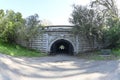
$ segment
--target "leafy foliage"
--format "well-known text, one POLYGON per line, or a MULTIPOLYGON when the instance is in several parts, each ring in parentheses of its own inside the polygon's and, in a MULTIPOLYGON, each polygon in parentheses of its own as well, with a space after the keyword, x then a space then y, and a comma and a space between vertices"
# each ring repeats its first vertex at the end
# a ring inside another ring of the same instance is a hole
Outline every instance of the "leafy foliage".
POLYGON ((29 47, 30 42, 32 38, 36 36, 38 34, 39 34, 41 29, 43 29, 43 27, 41 26, 38 14, 35 14, 28 17, 26 19, 22 18, 22 14, 18 12, 17 13, 11 10, 7 10, 5 13, 5 11, 1 9, 0 12, 0 40, 3 42, 12 43, 16 43, 16 40, 20 39, 21 40, 26 41, 27 47, 29 47))
POLYGON ((120 32, 120 21, 118 9, 115 3, 116 3, 115 0, 95 0, 90 3, 90 6, 86 7, 82 6, 78 6, 74 5, 74 9, 72 14, 72 18, 70 18, 70 22, 74 24, 76 26, 73 29, 74 32, 77 33, 84 35, 86 38, 87 36, 88 41, 90 42, 96 38, 98 40, 103 41, 104 47, 105 48, 109 48, 107 47, 111 48, 118 47, 116 46, 120 45, 120 36, 119 38, 120 32))
POLYGON ((115 48, 120 47, 120 36, 119 38, 120 32, 120 22, 117 24, 113 26, 115 27, 111 27, 109 30, 105 31, 104 37, 105 45, 107 48, 115 48))
POLYGON ((15 12, 11 10, 7 10, 5 13, 4 10, 0 10, 0 40, 5 41, 3 42, 7 42, 14 43, 15 42, 16 34, 15 35, 16 29, 16 28, 20 26, 23 22, 24 21, 22 17, 21 13, 17 12, 16 14, 15 12))
POLYGON ((120 39, 119 34, 120 36, 120 30, 119 32, 120 28, 120 21, 118 11, 117 5, 114 3, 116 3, 115 0, 97 0, 93 1, 91 6, 93 7, 96 6, 96 10, 97 8, 102 15, 105 23, 106 29, 104 35, 104 43, 105 45, 104 46, 108 48, 113 48, 118 47, 119 44, 120 46, 120 39))
POLYGON ((11 10, 7 10, 5 13, 5 11, 1 9, 0 12, 0 52, 14 56, 31 56, 29 57, 34 56, 43 56, 43 55, 36 51, 32 51, 22 47, 18 45, 14 45, 16 44, 16 39, 25 40, 27 44, 27 48, 29 47, 29 43, 32 38, 36 36, 35 35, 39 34, 40 27, 42 28, 40 23, 39 16, 37 14, 33 15, 32 15, 27 18, 26 19, 22 18, 22 14, 18 12, 17 13, 11 10), (5 42, 7 43, 4 43, 5 42), (12 43, 14 44, 11 44, 12 43))
POLYGON ((98 12, 101 12, 101 15, 102 13, 104 18, 113 17, 118 17, 119 15, 118 14, 118 10, 115 0, 96 0, 91 2, 91 7, 96 9, 100 11, 98 12))
POLYGON ((94 43, 94 40, 95 38, 100 39, 102 35, 102 31, 101 30, 103 26, 102 17, 101 15, 97 13, 98 12, 92 9, 87 8, 89 7, 74 5, 74 9, 72 14, 72 18, 70 18, 70 22, 76 25, 75 26, 73 29, 73 30, 75 33, 79 33, 81 35, 85 37, 85 39, 87 39, 90 43, 94 43))
POLYGON ((32 15, 25 19, 25 23, 19 28, 17 30, 18 37, 23 40, 26 41, 27 45, 27 47, 29 47, 30 41, 30 40, 38 34, 40 33, 40 26, 42 29, 40 22, 39 17, 36 13, 35 15, 32 15))

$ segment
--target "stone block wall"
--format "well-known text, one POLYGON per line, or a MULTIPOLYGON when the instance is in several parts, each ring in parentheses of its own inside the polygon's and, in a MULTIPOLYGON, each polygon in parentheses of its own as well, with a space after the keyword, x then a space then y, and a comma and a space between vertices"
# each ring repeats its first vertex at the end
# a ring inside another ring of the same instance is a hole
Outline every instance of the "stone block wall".
MULTIPOLYGON (((69 41, 73 46, 74 48, 74 54, 80 53, 82 52, 89 51, 93 49, 89 44, 87 40, 85 40, 82 36, 74 35, 71 30, 73 28, 70 26, 65 27, 67 26, 53 26, 55 27, 50 26, 50 27, 48 26, 45 30, 45 32, 37 36, 31 40, 30 46, 31 48, 42 52, 49 53, 52 45, 55 41, 62 39, 69 41)), ((94 48, 100 47, 98 46, 100 45, 96 42, 95 41, 94 48)), ((25 46, 24 40, 23 42, 18 42, 25 46)))

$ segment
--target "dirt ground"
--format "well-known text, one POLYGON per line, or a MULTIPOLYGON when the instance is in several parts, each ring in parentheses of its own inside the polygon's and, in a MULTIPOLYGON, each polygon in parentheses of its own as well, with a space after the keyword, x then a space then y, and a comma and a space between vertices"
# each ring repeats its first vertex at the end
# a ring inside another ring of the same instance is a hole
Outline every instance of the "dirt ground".
POLYGON ((1 54, 0 55, 0 80, 120 80, 120 60, 114 60, 98 61, 82 59, 72 56, 62 56, 58 55, 56 56, 52 56, 36 58, 23 58, 13 57, 1 54))

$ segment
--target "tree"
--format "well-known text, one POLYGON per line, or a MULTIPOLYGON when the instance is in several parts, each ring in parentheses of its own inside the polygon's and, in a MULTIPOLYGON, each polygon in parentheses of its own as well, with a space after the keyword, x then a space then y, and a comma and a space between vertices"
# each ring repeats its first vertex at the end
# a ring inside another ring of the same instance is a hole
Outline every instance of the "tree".
POLYGON ((119 38, 120 32, 120 20, 119 19, 115 19, 111 18, 108 20, 106 27, 107 26, 109 27, 103 32, 105 32, 104 35, 104 44, 106 45, 103 45, 107 48, 114 48, 120 46, 120 36, 119 38))
POLYGON ((38 14, 33 14, 35 15, 32 15, 26 18, 25 21, 24 25, 23 25, 18 29, 17 34, 18 34, 20 39, 24 40, 27 44, 28 49, 30 46, 30 42, 32 38, 34 38, 38 33, 39 35, 40 30, 39 32, 41 26, 38 14))
POLYGON ((72 14, 72 18, 70 18, 70 22, 74 24, 76 26, 73 28, 74 32, 81 34, 86 37, 86 39, 90 42, 95 42, 93 41, 95 37, 98 40, 103 41, 104 47, 106 48, 110 47, 112 48, 118 45, 120 45, 120 36, 119 38, 120 32, 120 21, 118 9, 116 4, 115 0, 95 0, 90 3, 90 6, 86 7, 82 6, 74 6, 74 9, 72 14))
POLYGON ((96 8, 97 10, 101 11, 104 17, 118 17, 118 10, 115 0, 96 0, 91 2, 91 6, 92 8, 96 8))
POLYGON ((118 20, 119 22, 119 17, 118 10, 115 0, 96 0, 92 2, 91 3, 91 7, 96 9, 103 17, 105 22, 107 25, 107 26, 111 27, 115 27, 114 26, 117 22, 118 20), (112 21, 112 25, 111 23, 112 21))
POLYGON ((113 48, 119 45, 120 45, 120 44, 117 43, 120 43, 120 39, 119 34, 120 36, 120 30, 119 32, 120 28, 120 20, 119 16, 118 12, 119 14, 118 10, 115 0, 96 0, 91 3, 91 7, 94 8, 99 11, 100 14, 102 14, 105 24, 105 28, 106 27, 104 31, 104 38, 103 36, 104 40, 104 44, 106 44, 104 46, 108 48, 113 48))
POLYGON ((0 19, 3 18, 4 14, 5 14, 3 9, 1 9, 0 12, 0 19))
POLYGON ((15 12, 11 10, 7 10, 5 13, 4 10, 0 10, 0 40, 4 41, 5 42, 15 43, 16 33, 15 35, 16 29, 16 28, 20 26, 23 22, 22 14, 18 12, 16 14, 15 12))
POLYGON ((98 12, 93 9, 89 9, 88 7, 82 6, 74 5, 74 9, 72 13, 72 18, 70 18, 70 22, 74 24, 75 26, 73 29, 74 33, 80 34, 80 35, 84 36, 85 39, 88 40, 91 45, 92 48, 94 45, 94 41, 96 37, 98 40, 102 37, 100 36, 102 36, 101 29, 103 25, 102 19, 101 15, 97 13, 98 12))

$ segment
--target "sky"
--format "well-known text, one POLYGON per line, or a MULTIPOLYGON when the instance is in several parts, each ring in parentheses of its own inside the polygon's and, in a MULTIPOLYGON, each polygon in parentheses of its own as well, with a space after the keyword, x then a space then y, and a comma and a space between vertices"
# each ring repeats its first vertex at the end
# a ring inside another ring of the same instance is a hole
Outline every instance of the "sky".
MULTIPOLYGON (((24 18, 29 17, 27 16, 34 15, 36 12, 39 16, 39 19, 44 21, 47 22, 48 22, 53 25, 70 25, 69 20, 69 19, 71 16, 72 11, 73 9, 72 5, 74 4, 81 5, 88 5, 88 3, 92 0, 0 0, 0 9, 9 10, 13 10, 13 11, 22 13, 23 17, 24 18)), ((118 2, 116 3, 119 3, 120 1, 118 2)))

